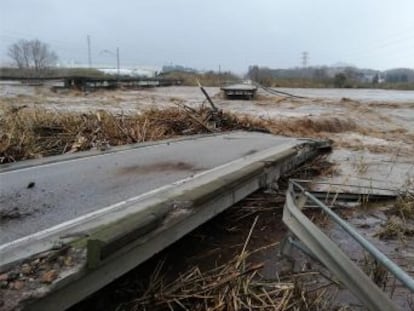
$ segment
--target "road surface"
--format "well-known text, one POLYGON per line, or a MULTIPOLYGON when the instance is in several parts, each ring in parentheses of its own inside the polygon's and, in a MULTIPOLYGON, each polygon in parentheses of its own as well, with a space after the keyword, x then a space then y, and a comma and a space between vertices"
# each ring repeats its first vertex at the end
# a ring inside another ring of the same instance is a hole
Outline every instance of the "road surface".
POLYGON ((0 169, 0 226, 0 245, 116 203, 199 173, 268 148, 287 143, 295 144, 298 140, 259 133, 237 133, 187 139, 169 143, 154 144, 147 146, 136 146, 130 149, 65 160, 61 157, 54 157, 52 162, 40 165, 26 166, 19 164, 0 169))

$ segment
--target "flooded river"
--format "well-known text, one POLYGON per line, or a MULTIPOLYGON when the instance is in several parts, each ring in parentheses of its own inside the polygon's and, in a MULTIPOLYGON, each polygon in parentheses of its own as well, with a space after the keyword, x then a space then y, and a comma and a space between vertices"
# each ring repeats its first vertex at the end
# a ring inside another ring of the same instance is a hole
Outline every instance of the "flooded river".
POLYGON ((313 89, 309 88, 275 88, 275 90, 286 92, 299 96, 308 97, 331 99, 339 99, 346 98, 354 100, 363 101, 377 101, 398 102, 400 103, 405 102, 409 102, 414 103, 414 91, 396 90, 368 89, 331 89, 317 88, 313 89))

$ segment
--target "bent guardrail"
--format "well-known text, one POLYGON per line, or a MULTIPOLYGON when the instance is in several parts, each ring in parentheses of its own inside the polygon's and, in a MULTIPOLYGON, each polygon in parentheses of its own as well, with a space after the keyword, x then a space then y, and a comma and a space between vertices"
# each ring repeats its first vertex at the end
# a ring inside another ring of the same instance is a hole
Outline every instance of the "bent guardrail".
POLYGON ((284 249, 287 243, 300 249, 318 260, 336 276, 369 310, 396 310, 396 307, 388 296, 329 238, 300 211, 309 200, 320 208, 334 221, 340 226, 356 241, 403 284, 412 292, 414 292, 414 280, 397 265, 381 252, 377 248, 364 238, 350 225, 314 196, 308 192, 299 184, 291 179, 289 184, 283 216, 283 221, 288 227, 291 233, 303 243, 306 247, 297 247, 299 246, 287 237, 284 249))

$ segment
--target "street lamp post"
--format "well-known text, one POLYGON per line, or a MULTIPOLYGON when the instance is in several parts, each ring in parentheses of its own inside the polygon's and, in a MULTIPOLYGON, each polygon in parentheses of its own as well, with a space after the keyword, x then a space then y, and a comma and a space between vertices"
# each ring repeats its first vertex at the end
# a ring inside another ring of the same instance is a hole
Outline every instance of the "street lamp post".
POLYGON ((119 52, 119 48, 118 46, 116 50, 117 60, 117 73, 118 79, 119 81, 120 73, 120 59, 119 52))
POLYGON ((117 79, 119 83, 120 75, 120 60, 119 47, 116 48, 116 53, 115 53, 111 51, 106 49, 102 51, 101 50, 101 54, 106 53, 104 54, 116 55, 117 69, 117 79))

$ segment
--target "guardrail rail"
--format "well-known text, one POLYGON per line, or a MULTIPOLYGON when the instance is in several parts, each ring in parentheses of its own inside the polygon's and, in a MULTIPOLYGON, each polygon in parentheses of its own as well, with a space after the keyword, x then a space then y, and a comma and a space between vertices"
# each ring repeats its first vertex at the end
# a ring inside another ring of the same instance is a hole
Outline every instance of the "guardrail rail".
POLYGON ((282 246, 281 252, 287 255, 293 246, 306 253, 317 260, 327 268, 370 310, 397 310, 397 308, 387 294, 380 289, 363 271, 359 266, 355 263, 324 233, 302 213, 301 209, 310 202, 313 206, 317 206, 347 233, 380 264, 391 273, 406 287, 413 293, 414 291, 414 280, 408 274, 361 235, 348 223, 344 220, 311 193, 294 180, 290 180, 283 215, 283 221, 287 226, 290 231, 282 246), (296 237, 300 242, 295 240, 296 237))

